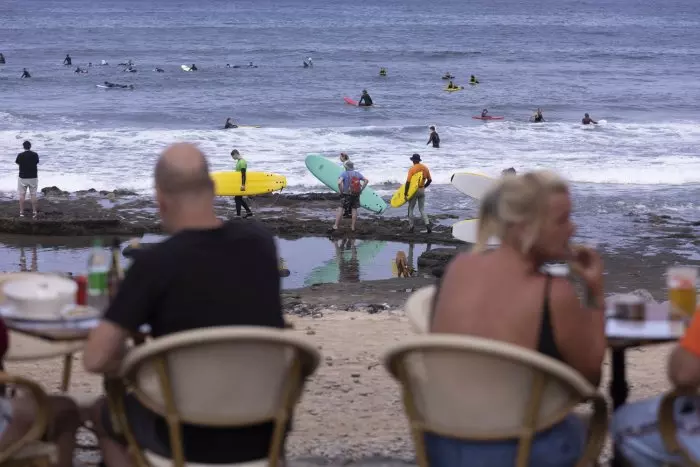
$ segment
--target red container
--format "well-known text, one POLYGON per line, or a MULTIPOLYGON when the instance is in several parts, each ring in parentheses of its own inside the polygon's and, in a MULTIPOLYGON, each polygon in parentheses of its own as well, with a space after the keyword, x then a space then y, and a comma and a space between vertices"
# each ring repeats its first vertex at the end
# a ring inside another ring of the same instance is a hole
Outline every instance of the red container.
POLYGON ((88 284, 86 276, 76 276, 75 280, 77 284, 76 299, 76 304, 81 305, 87 305, 87 286, 88 284))

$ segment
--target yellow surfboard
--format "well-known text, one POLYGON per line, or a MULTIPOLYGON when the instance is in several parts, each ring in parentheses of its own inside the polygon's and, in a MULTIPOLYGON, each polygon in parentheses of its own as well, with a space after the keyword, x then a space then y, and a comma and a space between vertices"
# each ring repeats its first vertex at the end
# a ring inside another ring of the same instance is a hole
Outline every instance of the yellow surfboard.
POLYGON ((264 172, 246 172, 246 190, 241 192, 241 172, 231 171, 223 171, 221 172, 213 172, 211 175, 215 185, 215 194, 218 196, 251 196, 270 193, 281 190, 286 187, 287 182, 285 176, 264 172))
POLYGON ((423 179, 423 175, 422 172, 417 172, 419 173, 414 174, 410 181, 408 193, 408 198, 406 198, 405 193, 405 184, 401 185, 392 196, 390 203, 392 207, 397 208, 404 204, 414 196, 420 186, 423 179))

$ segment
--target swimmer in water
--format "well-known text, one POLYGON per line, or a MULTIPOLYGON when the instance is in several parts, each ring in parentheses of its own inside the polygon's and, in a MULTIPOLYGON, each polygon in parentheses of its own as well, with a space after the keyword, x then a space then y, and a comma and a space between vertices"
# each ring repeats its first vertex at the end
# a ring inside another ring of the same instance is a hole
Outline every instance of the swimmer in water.
POLYGON ((543 116, 541 108, 538 108, 534 114, 531 119, 533 122, 538 123, 545 122, 545 120, 543 116))
POLYGON ((583 125, 596 124, 597 126, 598 122, 591 119, 588 113, 585 113, 584 118, 582 119, 582 123, 583 125))
POLYGON ((238 126, 233 122, 231 118, 227 118, 225 124, 224 129, 226 129, 237 128, 238 126))

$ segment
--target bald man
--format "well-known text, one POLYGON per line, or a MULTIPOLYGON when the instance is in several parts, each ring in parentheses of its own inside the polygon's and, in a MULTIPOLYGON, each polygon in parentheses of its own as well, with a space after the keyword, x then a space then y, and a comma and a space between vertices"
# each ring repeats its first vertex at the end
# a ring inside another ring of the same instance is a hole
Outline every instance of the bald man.
MULTIPOLYGON (((114 374, 120 366, 126 338, 148 324, 155 338, 182 331, 211 326, 249 325, 283 328, 277 253, 273 237, 259 223, 224 223, 216 217, 213 206, 214 188, 204 154, 191 144, 177 144, 166 149, 156 164, 155 175, 156 196, 163 225, 172 237, 141 253, 130 268, 115 298, 98 327, 91 333, 84 352, 84 365, 88 371, 107 375, 114 374)), ((270 422, 249 428, 227 429, 182 425, 186 459, 196 463, 235 463, 251 461, 267 457, 273 427, 270 422)), ((164 457, 171 457, 166 426, 161 418, 141 405, 135 398, 127 397, 126 411, 136 438, 142 447, 164 457)), ((93 408, 91 414, 107 466, 131 465, 125 444, 112 426, 106 403, 102 399, 93 408)))

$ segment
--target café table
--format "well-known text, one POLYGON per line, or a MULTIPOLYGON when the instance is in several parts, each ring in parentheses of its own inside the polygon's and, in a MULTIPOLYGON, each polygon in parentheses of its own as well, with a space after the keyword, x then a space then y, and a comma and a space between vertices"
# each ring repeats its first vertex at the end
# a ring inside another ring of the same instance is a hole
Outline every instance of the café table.
MULTIPOLYGON (((646 305, 645 320, 638 321, 618 319, 614 317, 614 298, 608 302, 608 307, 606 323, 606 333, 611 354, 611 377, 609 391, 614 410, 626 403, 629 392, 626 369, 626 353, 627 349, 660 344, 677 341, 683 334, 685 330, 685 322, 681 320, 670 320, 668 302, 657 304, 650 303, 646 305)), ((612 467, 620 467, 624 465, 615 451, 611 463, 612 467)))

